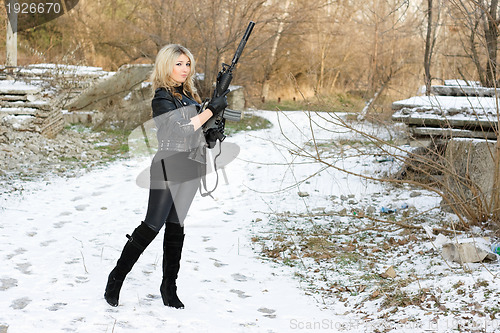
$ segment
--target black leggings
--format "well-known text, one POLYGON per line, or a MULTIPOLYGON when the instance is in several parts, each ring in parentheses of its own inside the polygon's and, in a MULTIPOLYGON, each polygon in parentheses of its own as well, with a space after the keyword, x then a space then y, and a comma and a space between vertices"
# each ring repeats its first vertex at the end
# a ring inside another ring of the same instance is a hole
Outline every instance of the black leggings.
POLYGON ((188 158, 188 153, 168 152, 158 152, 154 159, 151 166, 150 175, 151 182, 147 213, 144 221, 152 230, 159 231, 165 223, 175 223, 183 227, 186 216, 200 183, 202 164, 194 161, 188 158))
POLYGON ((150 189, 150 192, 146 217, 144 223, 154 230, 158 232, 165 223, 176 223, 183 227, 184 221, 188 212, 189 208, 198 189, 200 180, 197 178, 188 181, 179 183, 169 182, 166 189, 150 189))

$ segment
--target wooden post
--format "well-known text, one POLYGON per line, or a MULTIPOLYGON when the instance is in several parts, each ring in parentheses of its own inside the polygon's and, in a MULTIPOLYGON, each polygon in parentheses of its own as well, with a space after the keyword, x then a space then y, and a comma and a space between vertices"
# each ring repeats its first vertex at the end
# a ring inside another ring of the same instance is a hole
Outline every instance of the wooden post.
POLYGON ((17 3, 17 0, 8 0, 10 11, 8 11, 7 29, 6 48, 6 66, 10 66, 14 67, 17 66, 17 21, 18 15, 14 8, 14 4, 17 3))

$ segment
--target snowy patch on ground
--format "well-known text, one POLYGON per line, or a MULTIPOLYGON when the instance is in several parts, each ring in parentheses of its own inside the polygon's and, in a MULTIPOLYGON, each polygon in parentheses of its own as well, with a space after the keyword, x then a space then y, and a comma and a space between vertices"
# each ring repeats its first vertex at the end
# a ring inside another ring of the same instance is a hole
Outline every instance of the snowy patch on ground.
MULTIPOLYGON (((399 222, 417 227, 427 226, 452 230, 457 217, 444 213, 439 209, 441 198, 433 193, 406 185, 389 185, 353 176, 359 174, 377 178, 389 175, 400 167, 402 158, 396 160, 381 153, 395 148, 372 145, 379 138, 387 139, 394 135, 367 124, 345 124, 341 118, 312 114, 312 122, 302 113, 303 121, 295 119, 300 114, 280 115, 283 132, 290 137, 288 141, 278 137, 269 138, 281 152, 288 151, 292 153, 280 161, 286 167, 276 173, 281 180, 272 183, 280 185, 289 207, 269 205, 267 218, 254 222, 254 241, 269 260, 293 267, 303 287, 326 309, 343 304, 346 308, 346 313, 362 320, 349 322, 352 331, 389 332, 403 331, 412 332, 432 331, 449 332, 456 330, 494 332, 500 327, 498 299, 500 289, 495 285, 499 263, 467 264, 462 267, 458 263, 446 262, 441 256, 441 248, 421 229, 400 228, 399 222), (355 135, 344 132, 346 126, 366 134, 355 135), (325 163, 310 163, 318 154, 325 163), (315 135, 296 135, 308 131, 312 126, 315 135), (284 124, 287 117, 291 124, 284 124), (322 169, 326 162, 329 168, 322 169), (296 188, 289 184, 299 184, 296 188), (388 274, 392 268, 394 275, 388 274)), ((397 147, 402 155, 409 147, 397 147)), ((278 169, 280 164, 277 160, 270 168, 278 169)), ((478 236, 485 236, 477 227, 478 236)))
MULTIPOLYGON (((136 186, 136 176, 150 164, 148 158, 119 161, 76 178, 49 178, 42 182, 22 183, 23 193, 1 193, 0 226, 2 269, 0 273, 0 331, 8 326, 7 332, 139 332, 296 332, 327 331, 372 332, 395 331, 420 332, 424 330, 446 332, 483 322, 488 333, 496 330, 499 292, 492 275, 499 270, 498 264, 470 264, 468 274, 457 264, 444 262, 424 232, 399 230, 392 225, 365 220, 363 214, 396 221, 422 212, 412 223, 445 226, 454 218, 437 211, 440 199, 432 193, 411 188, 382 185, 314 162, 297 154, 298 148, 315 149, 311 144, 310 119, 302 112, 279 113, 257 112, 274 123, 271 129, 240 133, 226 139, 242 147, 239 157, 226 167, 228 185, 221 180, 214 199, 197 196, 186 221, 186 238, 177 290, 187 309, 179 310, 164 307, 159 292, 161 277, 162 235, 158 236, 147 249, 125 281, 117 308, 110 307, 103 299, 105 283, 126 240, 124 234, 131 233, 145 216, 148 191, 136 186), (382 276, 391 265, 396 271, 396 278, 382 276), (396 211, 385 215, 381 213, 382 207, 396 211), (374 229, 355 232, 362 227, 374 229)), ((363 142, 364 138, 326 120, 313 114, 316 141, 332 164, 357 173, 382 174, 398 165, 363 142)), ((356 129, 389 139, 396 134, 364 122, 356 125, 356 129)), ((214 181, 213 173, 208 179, 210 188, 214 181)))

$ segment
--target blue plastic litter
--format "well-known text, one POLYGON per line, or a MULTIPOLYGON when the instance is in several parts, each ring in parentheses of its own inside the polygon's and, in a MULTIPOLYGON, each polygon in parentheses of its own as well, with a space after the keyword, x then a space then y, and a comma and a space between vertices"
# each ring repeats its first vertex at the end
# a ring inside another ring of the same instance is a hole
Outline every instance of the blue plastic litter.
POLYGON ((393 209, 385 207, 382 207, 380 211, 381 213, 388 214, 396 213, 397 211, 397 209, 393 209))

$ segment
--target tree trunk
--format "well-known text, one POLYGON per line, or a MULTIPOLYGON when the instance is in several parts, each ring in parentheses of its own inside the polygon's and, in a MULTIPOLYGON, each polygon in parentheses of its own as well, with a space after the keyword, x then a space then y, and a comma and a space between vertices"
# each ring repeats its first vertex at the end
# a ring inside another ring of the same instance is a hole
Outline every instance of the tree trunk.
POLYGON ((486 67, 486 85, 489 87, 496 87, 497 57, 498 32, 497 23, 497 12, 498 0, 492 0, 485 24, 485 35, 488 57, 486 67))
POLYGON ((432 54, 431 50, 432 38, 432 0, 427 0, 427 27, 425 47, 424 61, 425 83, 426 91, 425 89, 425 93, 428 97, 431 92, 431 84, 432 79, 430 71, 431 62, 432 54))
POLYGON ((326 45, 323 45, 321 48, 320 61, 320 65, 319 76, 317 81, 316 90, 317 93, 320 93, 322 89, 323 85, 324 78, 325 62, 326 45))
MULTIPOLYGON (((341 73, 341 69, 337 70, 335 75, 330 85, 330 90, 332 91, 334 90, 338 79, 341 73)), ((346 52, 344 55, 342 60, 338 66, 338 68, 342 68, 347 60, 350 54, 349 51, 346 51, 346 52)))
MULTIPOLYGON (((500 134, 497 132, 497 140, 495 146, 495 151, 493 155, 495 168, 494 173, 494 182, 492 194, 491 210, 493 219, 497 222, 497 226, 500 225, 500 134)), ((498 114, 497 117, 498 119, 498 114)))
POLYGON ((11 10, 8 14, 7 25, 6 48, 6 66, 13 66, 13 67, 17 66, 17 16, 18 18, 17 12, 13 10, 14 4, 18 2, 14 0, 9 0, 9 3, 11 10))
POLYGON ((475 37, 477 33, 477 23, 474 28, 470 31, 469 41, 471 48, 471 54, 472 60, 475 66, 478 73, 479 79, 482 85, 486 87, 486 82, 484 70, 481 63, 479 59, 479 55, 477 51, 475 37))
MULTIPOLYGON (((380 22, 378 17, 375 18, 373 44, 373 48, 370 67, 370 77, 369 81, 370 87, 370 91, 374 92, 378 83, 378 57, 379 35, 379 26, 380 22)), ((373 13, 377 13, 377 9, 381 7, 378 1, 373 1, 373 13)))
POLYGON ((284 7, 284 10, 279 22, 278 27, 271 51, 268 65, 265 70, 264 77, 264 81, 262 86, 261 97, 264 101, 267 99, 269 92, 271 75, 276 57, 279 42, 281 38, 284 29, 285 19, 288 15, 288 10, 291 0, 286 0, 284 7))

